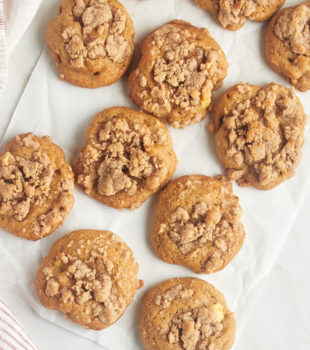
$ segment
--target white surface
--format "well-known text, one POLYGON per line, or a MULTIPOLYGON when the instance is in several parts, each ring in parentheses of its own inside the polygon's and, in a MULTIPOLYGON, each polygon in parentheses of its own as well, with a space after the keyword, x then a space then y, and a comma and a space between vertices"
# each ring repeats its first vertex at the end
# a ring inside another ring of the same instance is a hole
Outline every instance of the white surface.
MULTIPOLYGON (((297 250, 284 254, 285 265, 281 268, 288 273, 288 279, 283 279, 278 269, 274 269, 272 276, 277 278, 268 280, 265 296, 261 302, 259 308, 255 307, 256 313, 251 322, 247 326, 235 348, 242 349, 308 349, 310 344, 307 333, 309 306, 306 298, 296 298, 294 294, 298 292, 298 296, 302 295, 306 297, 309 292, 309 282, 302 277, 308 275, 301 269, 308 263, 302 260, 302 255, 299 250, 305 249, 307 240, 306 224, 308 215, 301 213, 301 218, 297 227, 300 241, 297 241, 297 250), (282 298, 270 292, 268 285, 272 287, 272 291, 280 291, 282 298), (294 282, 298 279, 298 287, 294 289, 294 282), (296 274, 296 265, 301 272, 296 274), (291 333, 286 331, 286 327, 291 330, 291 333), (279 306, 276 310, 273 305, 279 306), (297 337, 297 328, 300 333, 297 337), (290 274, 292 270, 292 265, 294 274, 290 274), (282 303, 277 304, 278 300, 282 303), (279 313, 272 310, 280 311, 279 313)), ((66 344, 70 344, 70 348, 82 348, 86 346, 90 349, 97 349, 96 345, 86 341, 82 338, 73 335, 37 317, 22 301, 20 289, 14 289, 13 293, 6 296, 7 301, 27 328, 40 349, 65 348, 66 344)), ((37 43, 38 28, 43 28, 47 18, 51 16, 48 10, 48 1, 45 1, 37 19, 25 37, 24 41, 15 52, 10 63, 10 75, 12 79, 5 92, 5 99, 1 98, 0 103, 4 107, 8 117, 16 101, 20 90, 14 91, 16 85, 20 89, 28 74, 35 58, 31 57, 27 59, 27 52, 32 52, 34 47, 38 51, 43 39, 37 43), (25 74, 21 80, 14 79, 14 73, 19 70, 18 59, 27 62, 29 68, 24 70, 25 74)), ((173 271, 173 276, 178 272, 183 275, 189 275, 184 269, 176 267, 173 271)), ((270 79, 283 83, 284 82, 270 71, 270 79)), ((233 70, 237 77, 241 74, 244 81, 244 72, 233 70)), ((289 239, 295 242, 294 238, 296 233, 295 228, 289 239)), ((35 114, 36 105, 34 100, 32 111, 27 111, 35 114)), ((14 238, 14 248, 20 245, 13 236, 11 242, 14 238)), ((278 214, 283 213, 282 202, 278 214)), ((151 258, 155 259, 152 252, 149 246, 151 258)), ((300 183, 300 177, 297 182, 296 190, 300 183)), ((131 0, 135 6, 139 2, 131 0)), ((32 249, 29 249, 29 257, 32 253, 32 249)), ((193 7, 193 12, 200 10, 193 7)), ((168 266, 162 262, 164 269, 168 266)), ((278 230, 275 235, 282 234, 278 230)), ((302 195, 302 189, 297 195, 302 195)), ((276 245, 275 250, 281 247, 276 245)), ((185 4, 190 2, 182 0, 185 4)), ((211 28, 211 20, 205 15, 210 22, 211 28)), ((5 123, 3 118, 0 123, 5 123)), ((69 86, 71 90, 76 88, 69 86)), ((26 127, 22 123, 20 127, 26 127)), ((162 263, 156 260, 156 264, 162 263)), ((261 81, 250 81, 256 83, 261 81)), ((225 85, 230 83, 225 81, 225 85)), ((309 203, 309 197, 306 202, 309 203)))

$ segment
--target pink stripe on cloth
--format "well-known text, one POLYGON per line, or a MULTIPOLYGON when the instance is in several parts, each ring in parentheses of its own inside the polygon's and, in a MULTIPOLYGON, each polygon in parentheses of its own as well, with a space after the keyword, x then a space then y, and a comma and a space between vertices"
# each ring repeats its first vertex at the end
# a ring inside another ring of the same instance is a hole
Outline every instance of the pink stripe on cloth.
POLYGON ((3 90, 7 79, 7 56, 6 43, 5 24, 3 8, 3 2, 4 1, 0 0, 0 95, 3 90))
POLYGON ((18 350, 16 347, 4 338, 1 337, 1 334, 0 337, 1 350, 5 350, 9 349, 18 350))
POLYGON ((24 329, 12 313, 9 308, 4 301, 0 297, 0 350, 7 350, 11 349, 22 350, 36 350, 36 348, 33 344, 29 337, 25 333, 24 329))
POLYGON ((10 332, 4 329, 3 332, 7 337, 6 336, 7 341, 9 337, 11 340, 11 342, 15 343, 23 349, 26 350, 30 349, 28 348, 23 344, 14 336, 15 334, 14 332, 10 332))
MULTIPOLYGON (((34 347, 22 333, 16 328, 10 324, 4 319, 0 316, 0 325, 2 321, 12 332, 13 333, 17 335, 26 345, 32 347, 30 348, 35 349, 34 347)), ((28 349, 27 347, 26 349, 28 349)))

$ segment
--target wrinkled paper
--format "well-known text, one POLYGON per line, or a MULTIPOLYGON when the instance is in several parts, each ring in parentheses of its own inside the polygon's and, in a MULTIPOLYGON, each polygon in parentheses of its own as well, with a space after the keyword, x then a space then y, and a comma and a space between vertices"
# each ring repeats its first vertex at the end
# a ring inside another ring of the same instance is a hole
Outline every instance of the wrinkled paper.
MULTIPOLYGON (((291 230, 296 215, 307 198, 310 182, 307 169, 310 159, 310 140, 306 130, 306 140, 301 161, 295 177, 272 190, 262 191, 233 185, 244 211, 243 220, 246 231, 245 243, 236 258, 223 270, 211 275, 196 275, 185 268, 168 264, 157 258, 151 245, 150 231, 157 195, 152 196, 139 209, 119 211, 106 206, 85 195, 79 188, 74 189, 75 203, 73 209, 63 226, 50 236, 36 242, 23 240, 1 230, 0 249, 1 258, 0 263, 1 271, 11 271, 0 274, 1 292, 21 297, 41 316, 75 333, 93 340, 110 350, 137 350, 142 348, 139 338, 139 318, 142 298, 149 288, 168 278, 190 276, 202 278, 213 284, 225 295, 229 308, 234 311, 237 321, 237 335, 239 336, 262 284, 291 230), (74 230, 84 228, 110 230, 121 236, 132 249, 140 265, 139 276, 146 284, 138 291, 131 305, 119 321, 109 328, 99 332, 84 329, 65 319, 61 312, 48 310, 40 305, 36 296, 33 282, 37 267, 53 243, 60 237, 74 230)), ((45 48, 14 114, 3 141, 2 145, 17 134, 30 131, 40 136, 50 135, 55 143, 64 149, 68 160, 72 162, 84 140, 85 128, 99 111, 112 106, 122 106, 137 107, 128 99, 127 75, 114 85, 93 90, 80 88, 61 81, 48 52, 45 48)), ((267 24, 248 22, 241 30, 230 32, 219 27, 208 13, 200 9, 190 0, 121 0, 134 20, 136 51, 133 66, 138 62, 140 44, 149 32, 170 20, 181 19, 200 27, 207 27, 227 55, 229 70, 222 88, 214 94, 216 100, 227 88, 240 81, 248 82, 262 86, 272 81, 289 87, 288 83, 269 68, 264 57, 264 36, 267 24)), ((169 128, 173 138, 174 146, 179 162, 174 178, 187 174, 203 174, 213 176, 222 173, 222 167, 215 154, 214 137, 207 129, 210 118, 209 114, 205 120, 183 130, 169 128)), ((297 93, 307 113, 310 109, 310 93, 297 93)), ((297 4, 299 1, 286 1, 287 6, 297 4)), ((56 12, 58 0, 44 0, 54 3, 56 12)))

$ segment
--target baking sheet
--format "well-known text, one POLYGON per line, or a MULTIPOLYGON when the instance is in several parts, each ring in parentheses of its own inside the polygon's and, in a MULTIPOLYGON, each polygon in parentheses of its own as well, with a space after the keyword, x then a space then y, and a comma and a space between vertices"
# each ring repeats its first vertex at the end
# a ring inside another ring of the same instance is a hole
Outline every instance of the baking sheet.
MULTIPOLYGON (((75 203, 72 211, 62 227, 50 236, 36 242, 25 241, 1 230, 0 249, 0 271, 11 271, 0 275, 1 293, 20 296, 43 317, 80 335, 93 340, 110 350, 142 350, 138 332, 141 301, 146 291, 156 283, 172 277, 193 276, 202 278, 213 284, 225 295, 230 309, 234 311, 237 319, 237 337, 240 335, 264 279, 269 272, 291 229, 295 218, 309 191, 310 183, 307 168, 310 158, 310 141, 307 130, 302 160, 295 177, 274 189, 266 192, 234 186, 235 193, 239 196, 244 212, 243 220, 247 235, 243 248, 231 264, 222 271, 211 275, 197 275, 182 267, 167 264, 158 259, 153 251, 150 239, 150 231, 157 195, 150 198, 136 211, 120 211, 107 207, 92 199, 76 188, 74 193, 75 203), (144 279, 145 285, 136 295, 132 304, 122 318, 113 326, 100 332, 85 330, 64 318, 60 312, 47 310, 38 303, 33 282, 38 265, 53 243, 64 234, 80 228, 108 229, 121 236, 132 249, 140 265, 139 278, 144 279)), ((136 108, 128 98, 127 75, 112 86, 91 90, 79 88, 60 81, 53 62, 45 48, 15 112, 4 138, 2 145, 17 134, 31 131, 39 136, 50 135, 55 143, 62 147, 70 161, 76 156, 78 149, 84 142, 84 131, 96 113, 110 106, 127 106, 136 108)), ((236 32, 229 32, 218 26, 208 14, 194 5, 193 0, 121 0, 134 20, 136 32, 136 52, 134 65, 138 58, 139 45, 150 31, 172 19, 184 19, 199 27, 207 27, 226 53, 229 64, 229 70, 222 89, 215 93, 215 99, 230 86, 240 81, 263 85, 273 81, 289 87, 283 79, 270 70, 265 61, 263 50, 263 41, 266 24, 248 22, 242 29, 236 32)), ((173 138, 174 148, 179 160, 178 167, 174 177, 192 173, 200 173, 213 176, 222 173, 221 164, 215 156, 213 135, 207 131, 208 115, 206 120, 182 130, 169 128, 173 138)), ((307 113, 310 108, 310 93, 297 93, 307 113)), ((56 15, 58 0, 44 0, 54 5, 56 15)), ((296 5, 299 1, 287 1, 285 6, 296 5)))

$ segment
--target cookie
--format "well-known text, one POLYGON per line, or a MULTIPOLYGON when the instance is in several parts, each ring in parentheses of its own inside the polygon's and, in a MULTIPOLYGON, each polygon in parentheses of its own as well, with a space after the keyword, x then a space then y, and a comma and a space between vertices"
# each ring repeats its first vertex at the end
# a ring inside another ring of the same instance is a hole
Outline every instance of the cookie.
POLYGON ((58 310, 64 313, 65 317, 85 328, 100 330, 110 326, 120 318, 131 303, 137 289, 141 287, 144 282, 137 280, 138 264, 134 258, 131 250, 118 236, 108 231, 88 230, 79 230, 70 233, 56 241, 38 268, 35 279, 35 286, 37 295, 42 305, 51 310, 58 310))
POLYGON ((221 87, 222 82, 227 73, 228 64, 224 53, 220 47, 205 28, 198 28, 184 21, 174 20, 158 28, 148 35, 142 46, 142 56, 138 66, 129 76, 129 84, 130 96, 137 105, 145 111, 168 123, 177 128, 183 128, 204 119, 211 102, 211 92, 221 87))
POLYGON ((53 59, 59 72, 61 79, 78 86, 89 88, 96 88, 112 84, 121 78, 126 71, 129 65, 133 54, 134 46, 134 29, 132 21, 125 8, 116 0, 63 0, 59 8, 58 16, 49 23, 46 33, 46 41, 53 59))
POLYGON ((214 178, 202 175, 187 175, 173 181, 161 192, 157 206, 152 228, 152 242, 157 255, 163 260, 169 263, 182 265, 197 273, 212 273, 223 269, 234 257, 240 249, 244 241, 245 233, 241 220, 242 210, 238 202, 238 198, 232 192, 232 185, 224 176, 218 176, 214 178))
POLYGON ((18 135, 7 144, 4 152, 0 156, 0 227, 20 237, 32 240, 37 240, 50 234, 56 230, 63 222, 70 212, 74 201, 73 195, 74 177, 71 167, 65 160, 64 152, 52 142, 50 137, 46 136, 42 138, 36 136, 30 133, 18 135))
POLYGON ((240 186, 252 186, 261 190, 268 190, 278 185, 295 174, 295 170, 300 161, 304 139, 303 135, 306 121, 306 116, 302 106, 293 88, 289 89, 273 83, 268 84, 262 88, 258 86, 245 83, 239 83, 226 91, 215 106, 211 128, 215 133, 215 140, 216 150, 219 158, 224 165, 228 176, 232 180, 236 180, 240 186))
POLYGON ((284 4, 285 0, 194 0, 197 5, 209 12, 217 22, 220 25, 225 29, 232 30, 232 31, 237 30, 244 26, 247 19, 260 22, 268 19, 284 4))
POLYGON ((286 8, 278 12, 272 19, 267 30, 265 40, 265 49, 267 61, 272 69, 290 82, 294 86, 301 91, 307 91, 310 87, 310 31, 309 27, 310 15, 310 0, 297 6, 286 8))
POLYGON ((232 312, 228 310, 224 296, 212 285, 200 279, 194 278, 174 278, 158 284, 148 292, 143 301, 140 323, 140 332, 143 345, 146 350, 227 350, 231 348, 233 344, 235 336, 235 320, 232 312))
POLYGON ((169 181, 176 169, 177 159, 173 149, 172 140, 169 132, 165 125, 155 118, 144 113, 126 107, 112 107, 99 113, 87 129, 85 147, 81 149, 79 158, 75 164, 75 172, 78 185, 89 195, 107 205, 118 209, 127 208, 133 209, 138 207, 150 196, 156 192, 169 181))

